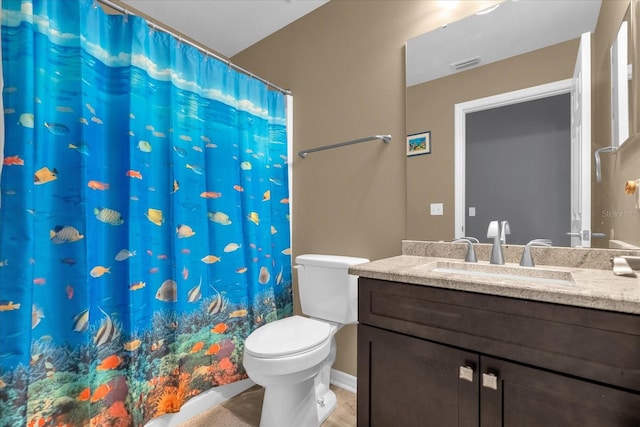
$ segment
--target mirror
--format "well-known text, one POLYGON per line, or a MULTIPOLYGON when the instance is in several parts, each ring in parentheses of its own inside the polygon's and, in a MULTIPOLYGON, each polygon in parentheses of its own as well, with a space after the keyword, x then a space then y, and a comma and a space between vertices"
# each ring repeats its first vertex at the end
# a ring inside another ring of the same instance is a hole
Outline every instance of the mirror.
POLYGON ((612 147, 616 149, 623 145, 629 137, 629 123, 631 119, 631 113, 629 99, 631 76, 631 65, 628 59, 630 54, 628 45, 630 45, 629 34, 629 20, 630 10, 629 8, 619 28, 610 50, 611 88, 611 113, 612 147))
MULTIPOLYGON (((431 154, 407 157, 407 238, 419 240, 449 240, 469 233, 455 228, 456 182, 454 166, 461 154, 454 147, 456 132, 468 125, 463 116, 462 125, 455 123, 454 105, 572 79, 578 53, 580 33, 591 32, 591 67, 586 67, 591 73, 591 126, 584 126, 592 130, 590 156, 591 170, 594 171, 593 153, 599 148, 611 145, 611 79, 610 48, 625 17, 629 20, 629 57, 637 63, 637 13, 633 13, 639 0, 613 2, 587 1, 564 1, 546 2, 523 0, 515 2, 504 2, 490 13, 473 15, 409 40, 406 45, 407 63, 407 135, 431 131, 431 154), (444 203, 444 216, 430 216, 430 204, 444 203)), ((638 102, 637 67, 633 67, 632 92, 629 97, 631 123, 629 127, 630 137, 619 153, 603 154, 605 181, 601 186, 591 179, 586 194, 591 194, 591 208, 584 214, 591 226, 592 238, 586 243, 596 247, 614 247, 618 244, 629 243, 640 246, 640 232, 631 230, 639 229, 640 211, 634 209, 630 198, 624 200, 624 207, 616 199, 624 188, 618 188, 622 173, 632 165, 639 171, 640 157, 636 144, 638 102), (628 212, 621 225, 603 217, 605 212, 628 212), (625 164, 624 168, 614 165, 607 156, 625 164), (612 185, 617 189, 615 199, 608 194, 612 185)), ((521 219, 498 217, 491 219, 510 220, 512 235, 507 237, 507 243, 522 244, 534 238, 547 238, 548 224, 544 219, 530 235, 517 234, 525 228, 521 219)), ((513 181, 507 174, 509 169, 519 172, 514 160, 504 160, 493 166, 486 160, 492 157, 487 150, 476 167, 509 184, 513 181)), ((555 196, 557 186, 547 186, 539 191, 543 199, 555 196)), ((572 209, 562 219, 564 228, 568 233, 575 215, 572 209)), ((470 208, 476 208, 475 216, 481 217, 477 206, 464 205, 463 215, 468 219, 474 214, 470 208)), ((546 174, 546 161, 530 162, 539 167, 539 174, 546 174)), ((486 228, 473 234, 482 242, 486 241, 486 228)), ((493 127, 500 130, 504 127, 498 118, 493 127)), ((566 164, 565 170, 580 169, 577 165, 566 164)), ((497 205, 510 203, 511 198, 506 197, 497 205)), ((536 186, 520 184, 516 190, 536 186)), ((532 217, 524 220, 528 224, 536 221, 532 217)), ((524 163, 532 157, 522 155, 524 163)), ((555 95, 569 92, 564 88, 555 95)), ((554 241, 554 245, 571 243, 554 241)))
POLYGON ((628 53, 629 67, 628 71, 629 85, 630 136, 630 140, 637 140, 640 136, 640 0, 630 0, 628 19, 628 53))

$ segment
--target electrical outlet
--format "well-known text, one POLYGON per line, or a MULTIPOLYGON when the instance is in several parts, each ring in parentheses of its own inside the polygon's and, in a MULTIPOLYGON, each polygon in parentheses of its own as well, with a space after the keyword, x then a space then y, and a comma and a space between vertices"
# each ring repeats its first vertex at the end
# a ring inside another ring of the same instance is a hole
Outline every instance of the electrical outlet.
POLYGON ((432 216, 437 215, 443 215, 443 203, 433 203, 431 204, 430 205, 430 213, 432 216))

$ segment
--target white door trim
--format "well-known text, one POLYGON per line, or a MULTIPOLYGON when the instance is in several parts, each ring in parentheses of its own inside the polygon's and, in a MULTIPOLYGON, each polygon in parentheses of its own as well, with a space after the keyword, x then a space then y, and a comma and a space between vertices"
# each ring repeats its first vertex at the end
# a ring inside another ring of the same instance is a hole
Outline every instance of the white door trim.
POLYGON ((571 156, 572 160, 571 175, 571 247, 591 247, 591 142, 592 138, 591 131, 591 81, 591 33, 582 33, 573 75, 573 80, 571 116, 571 156))
POLYGON ((553 96, 572 92, 572 78, 559 81, 501 94, 460 103, 454 105, 454 192, 454 234, 456 239, 464 236, 465 218, 465 165, 466 119, 466 114, 475 112, 553 96))

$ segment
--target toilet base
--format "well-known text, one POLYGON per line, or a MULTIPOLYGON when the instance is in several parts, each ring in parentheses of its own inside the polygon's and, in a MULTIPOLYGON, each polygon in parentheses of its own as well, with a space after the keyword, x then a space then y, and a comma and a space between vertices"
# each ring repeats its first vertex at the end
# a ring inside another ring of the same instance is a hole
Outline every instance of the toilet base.
POLYGON ((317 397, 313 378, 293 385, 289 384, 281 386, 273 385, 265 388, 265 392, 260 422, 260 427, 274 427, 293 426, 318 427, 330 416, 337 406, 337 399, 335 393, 329 389, 322 397, 317 397))
POLYGON ((265 392, 260 422, 260 427, 275 427, 294 426, 317 427, 319 424, 315 390, 314 383, 314 377, 295 384, 277 385, 271 385, 265 388, 265 392))
POLYGON ((328 390, 323 397, 318 397, 316 402, 317 406, 317 413, 320 425, 328 418, 335 409, 337 405, 337 399, 334 391, 328 390))

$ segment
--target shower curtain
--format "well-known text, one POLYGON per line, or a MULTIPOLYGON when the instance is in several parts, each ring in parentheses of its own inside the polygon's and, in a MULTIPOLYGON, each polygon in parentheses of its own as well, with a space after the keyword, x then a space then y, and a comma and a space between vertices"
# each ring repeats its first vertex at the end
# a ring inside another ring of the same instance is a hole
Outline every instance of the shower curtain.
POLYGON ((2 0, 2 35, 3 103, 5 124, 0 213, 0 426, 32 426, 141 425, 155 416, 178 411, 187 400, 210 388, 246 378, 242 365, 243 341, 258 326, 292 314, 292 306, 285 95, 149 25, 143 18, 106 14, 94 0, 2 0))

